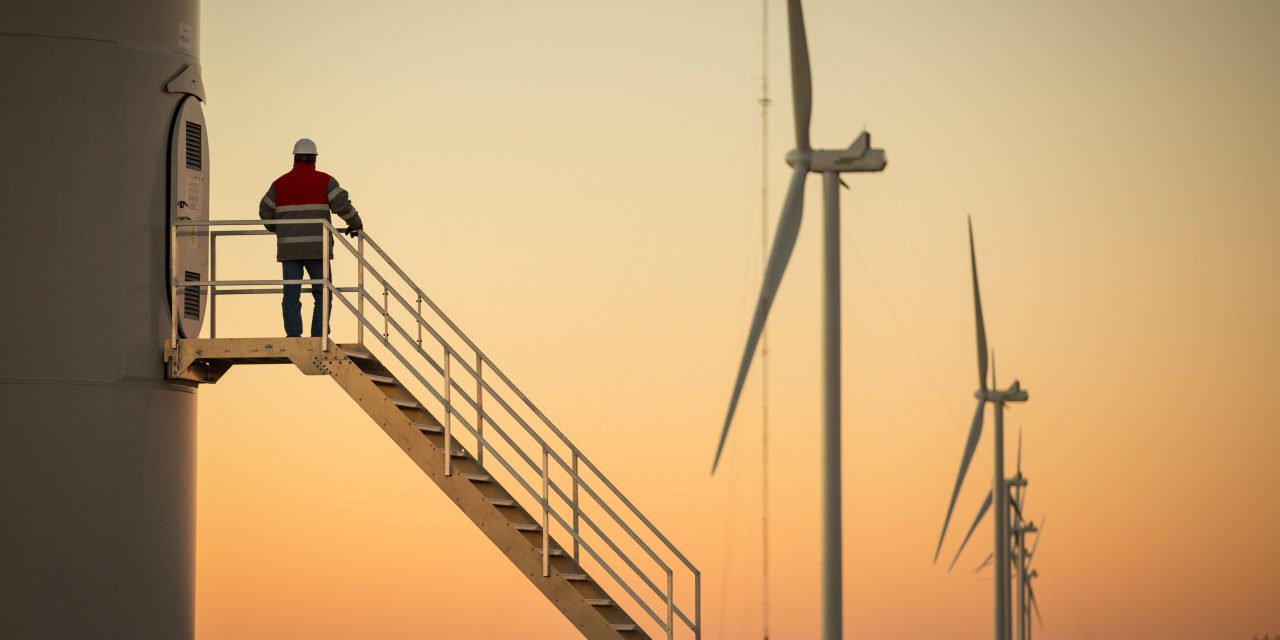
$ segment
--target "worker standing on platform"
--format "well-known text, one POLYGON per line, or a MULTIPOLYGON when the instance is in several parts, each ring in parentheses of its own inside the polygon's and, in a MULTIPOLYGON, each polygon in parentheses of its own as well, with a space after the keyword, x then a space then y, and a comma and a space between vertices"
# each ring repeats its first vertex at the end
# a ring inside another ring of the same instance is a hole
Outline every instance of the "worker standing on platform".
MULTIPOLYGON (((262 199, 260 205, 260 217, 265 220, 282 220, 305 219, 330 220, 330 210, 348 224, 347 234, 354 237, 364 226, 345 189, 341 188, 335 178, 316 170, 317 147, 311 139, 303 138, 294 143, 294 169, 275 180, 262 199)), ((283 280, 301 280, 305 269, 309 279, 318 280, 324 278, 324 229, 322 225, 298 224, 274 225, 267 223, 265 227, 277 237, 277 261, 282 263, 283 280)), ((286 284, 283 288, 282 312, 286 336, 297 337, 302 335, 301 304, 301 284, 286 284)), ((322 297, 326 292, 325 286, 316 283, 312 287, 314 306, 310 336, 316 337, 324 336, 326 323, 322 316, 322 297)))

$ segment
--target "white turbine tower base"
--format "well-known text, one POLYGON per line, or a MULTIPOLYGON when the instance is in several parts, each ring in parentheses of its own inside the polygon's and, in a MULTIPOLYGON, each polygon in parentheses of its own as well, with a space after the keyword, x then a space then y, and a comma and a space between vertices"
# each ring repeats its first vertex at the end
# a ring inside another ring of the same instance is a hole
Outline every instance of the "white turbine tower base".
POLYGON ((799 0, 787 0, 792 90, 795 120, 796 147, 785 156, 793 171, 766 268, 758 301, 712 467, 714 474, 724 448, 730 425, 766 321, 797 240, 802 217, 805 182, 809 173, 822 173, 824 182, 823 247, 824 276, 823 327, 823 516, 822 637, 826 640, 842 640, 842 591, 840 423, 841 326, 840 293, 839 194, 841 173, 882 171, 887 164, 884 152, 871 147, 870 136, 865 130, 849 148, 836 150, 814 149, 810 146, 809 128, 812 108, 811 72, 801 4, 799 0))

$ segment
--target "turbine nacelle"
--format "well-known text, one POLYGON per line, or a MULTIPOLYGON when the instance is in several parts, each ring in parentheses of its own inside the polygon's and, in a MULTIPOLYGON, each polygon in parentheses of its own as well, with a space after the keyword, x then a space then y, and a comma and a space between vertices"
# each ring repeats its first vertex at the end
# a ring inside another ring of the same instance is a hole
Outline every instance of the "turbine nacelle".
POLYGON ((1029 396, 1028 392, 1020 387, 1020 382, 1015 380, 1009 388, 1004 390, 998 390, 980 389, 973 392, 976 398, 990 402, 1024 402, 1028 400, 1029 396))
POLYGON ((786 163, 794 168, 802 164, 810 171, 819 173, 834 172, 840 173, 851 172, 881 172, 887 167, 887 159, 883 149, 871 148, 870 133, 863 131, 849 148, 836 150, 822 149, 792 149, 786 156, 786 163))

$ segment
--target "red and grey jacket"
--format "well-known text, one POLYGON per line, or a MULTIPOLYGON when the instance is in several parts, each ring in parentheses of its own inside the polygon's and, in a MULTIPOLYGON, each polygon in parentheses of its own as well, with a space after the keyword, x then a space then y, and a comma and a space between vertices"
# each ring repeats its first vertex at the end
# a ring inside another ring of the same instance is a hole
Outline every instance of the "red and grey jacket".
MULTIPOLYGON (((292 170, 274 181, 260 203, 260 218, 265 220, 288 219, 317 219, 330 220, 330 211, 337 214, 351 227, 362 228, 362 222, 345 189, 341 188, 336 180, 327 174, 316 170, 314 164, 296 163, 292 170)), ((277 235, 277 261, 315 259, 323 258, 323 227, 319 225, 299 224, 279 225, 265 224, 266 228, 277 235)))

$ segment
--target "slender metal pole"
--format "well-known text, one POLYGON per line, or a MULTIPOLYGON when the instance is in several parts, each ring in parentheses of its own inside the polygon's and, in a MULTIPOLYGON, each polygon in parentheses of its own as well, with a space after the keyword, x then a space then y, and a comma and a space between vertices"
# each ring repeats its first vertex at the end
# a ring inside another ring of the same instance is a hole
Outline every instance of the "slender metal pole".
POLYGON ((1009 517, 1009 502, 1004 477, 1004 432, 1003 418, 1004 402, 998 399, 995 404, 994 447, 994 478, 993 485, 995 500, 993 505, 995 546, 993 571, 995 587, 995 640, 1008 640, 1009 578, 1010 563, 1009 558, 1010 537, 1008 529, 1009 517))
POLYGON ((383 312, 382 312, 384 323, 383 340, 385 345, 389 340, 389 317, 388 294, 387 286, 384 283, 384 290, 382 295, 383 301, 382 306, 383 312))
POLYGON ((330 279, 330 256, 332 239, 327 226, 322 226, 323 236, 323 262, 322 269, 323 273, 322 308, 322 351, 328 351, 329 319, 329 299, 330 295, 328 287, 330 279))
POLYGON ((542 447, 542 519, 541 523, 542 535, 542 570, 544 578, 549 576, 549 520, 548 516, 549 506, 549 464, 548 448, 542 447))
POLYGON ((842 567, 841 468, 841 305, 840 268, 839 175, 834 172, 824 172, 823 259, 824 263, 823 344, 823 496, 822 639, 827 640, 842 640, 842 567))
POLYGON ((361 233, 357 235, 358 270, 357 321, 357 343, 363 346, 364 330, 364 297, 365 293, 364 284, 365 267, 364 264, 364 235, 361 233))
POLYGON ((444 350, 444 398, 445 428, 444 432, 445 438, 444 448, 445 462, 445 476, 451 475, 452 467, 452 445, 451 422, 452 413, 451 398, 451 362, 452 356, 447 345, 444 350))
MULTIPOLYGON (((417 329, 417 333, 416 340, 419 351, 421 351, 422 345, 422 322, 415 322, 417 329)), ((416 310, 418 317, 422 317, 421 313, 422 311, 422 301, 421 296, 418 296, 416 303, 416 310)))
POLYGON ((482 376, 483 366, 483 357, 477 352, 476 359, 476 383, 477 431, 478 435, 477 450, 477 464, 482 467, 484 463, 484 449, 485 451, 484 434, 483 387, 483 380, 482 376))
MULTIPOLYGON (((761 368, 762 426, 761 430, 762 450, 762 608, 762 624, 764 640, 769 638, 769 464, 769 332, 766 324, 761 337, 761 368)), ((770 0, 762 0, 761 96, 760 100, 761 114, 761 245, 762 265, 767 263, 768 242, 769 174, 769 140, 768 113, 770 104, 768 66, 768 7, 770 0)))
MULTIPOLYGON (((210 284, 209 291, 209 298, 210 334, 210 338, 213 339, 217 337, 216 328, 216 286, 210 284)), ((217 264, 216 253, 216 235, 210 232, 210 281, 217 281, 216 268, 217 264)))

